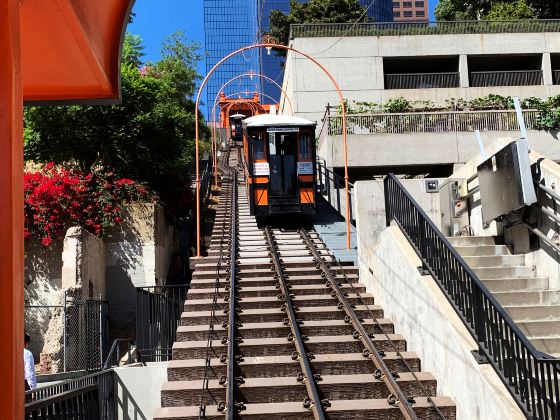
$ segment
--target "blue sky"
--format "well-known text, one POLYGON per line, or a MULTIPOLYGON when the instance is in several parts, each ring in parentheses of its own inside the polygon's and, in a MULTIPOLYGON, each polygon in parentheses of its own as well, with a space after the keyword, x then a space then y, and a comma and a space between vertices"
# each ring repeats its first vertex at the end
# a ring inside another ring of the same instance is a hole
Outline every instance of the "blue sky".
MULTIPOLYGON (((142 36, 146 49, 146 58, 153 61, 160 57, 161 41, 177 30, 183 30, 189 39, 199 42, 204 47, 204 27, 203 0, 137 0, 133 9, 136 14, 133 24, 129 25, 128 31, 142 36)), ((429 0, 431 21, 433 18, 433 11, 438 0, 429 0)), ((206 71, 202 62, 198 70, 202 74, 206 71)))

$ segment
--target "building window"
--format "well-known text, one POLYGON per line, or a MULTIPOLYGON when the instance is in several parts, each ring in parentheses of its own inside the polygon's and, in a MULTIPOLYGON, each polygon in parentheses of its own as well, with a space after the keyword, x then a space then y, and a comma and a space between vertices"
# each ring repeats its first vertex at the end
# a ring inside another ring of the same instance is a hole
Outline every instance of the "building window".
POLYGON ((397 11, 393 12, 393 17, 396 18, 400 18, 401 16, 401 15, 400 11, 397 11))
POLYGON ((425 17, 425 11, 416 11, 416 17, 425 17))
POLYGON ((405 1, 402 3, 404 8, 412 8, 412 2, 410 1, 405 1))
POLYGON ((396 1, 391 4, 393 4, 393 8, 396 9, 400 8, 400 2, 396 1))
POLYGON ((413 17, 413 12, 411 11, 404 11, 403 13, 403 17, 413 17))
POLYGON ((424 1, 415 1, 415 7, 418 8, 424 8, 424 1))

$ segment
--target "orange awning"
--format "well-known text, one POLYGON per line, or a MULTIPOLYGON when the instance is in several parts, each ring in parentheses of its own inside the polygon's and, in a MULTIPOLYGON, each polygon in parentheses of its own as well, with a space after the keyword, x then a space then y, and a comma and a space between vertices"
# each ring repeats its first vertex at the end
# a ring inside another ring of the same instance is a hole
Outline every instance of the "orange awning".
POLYGON ((21 53, 24 99, 25 103, 58 101, 69 102, 75 100, 85 101, 89 103, 104 103, 113 102, 120 98, 120 50, 124 34, 134 0, 26 0, 21 3, 20 15, 21 35, 21 53))

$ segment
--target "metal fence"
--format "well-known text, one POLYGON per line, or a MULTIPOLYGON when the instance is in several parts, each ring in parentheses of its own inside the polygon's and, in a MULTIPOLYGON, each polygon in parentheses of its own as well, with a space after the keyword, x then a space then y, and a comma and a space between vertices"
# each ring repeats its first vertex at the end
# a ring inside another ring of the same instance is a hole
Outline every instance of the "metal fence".
MULTIPOLYGON (((489 111, 459 111, 437 112, 418 112, 391 114, 386 113, 378 114, 351 114, 346 117, 348 134, 390 134, 423 133, 461 132, 488 131, 519 131, 519 124, 514 110, 491 110, 489 111)), ((327 116, 328 135, 342 135, 342 116, 327 116)), ((523 114, 527 129, 532 130, 538 129, 539 110, 524 110, 523 114)))
POLYGON ((422 261, 423 267, 429 271, 473 337, 479 343, 479 351, 494 368, 511 394, 528 418, 560 420, 560 361, 537 350, 519 329, 496 299, 434 224, 395 176, 391 174, 385 180, 385 207, 388 226, 393 220, 397 223, 422 261))
POLYGON ((165 286, 157 286, 137 288, 136 331, 136 343, 139 361, 146 362, 163 361, 172 360, 172 345, 176 340, 176 333, 179 326, 188 290, 188 285, 167 285, 165 286))
POLYGON ((560 70, 554 70, 553 73, 553 83, 556 85, 560 85, 560 70))
POLYGON ((40 365, 44 373, 53 373, 83 370, 90 371, 100 370, 108 350, 108 306, 107 301, 85 298, 64 291, 61 304, 55 305, 25 305, 25 329, 31 337, 31 349, 36 355, 40 353, 40 365))
POLYGON ((30 391, 25 392, 25 420, 34 420, 69 419, 76 420, 113 420, 117 418, 116 401, 115 379, 113 370, 106 370, 101 372, 30 391))
POLYGON ((450 88, 459 87, 459 72, 441 72, 437 73, 416 73, 394 74, 385 74, 385 89, 415 89, 438 88, 450 88))
POLYGON ((483 87, 506 86, 522 86, 543 85, 543 74, 542 70, 523 70, 521 71, 494 71, 470 72, 470 87, 483 87))
MULTIPOLYGON (((317 160, 316 163, 317 183, 318 191, 325 199, 340 215, 346 219, 346 206, 345 183, 344 178, 338 175, 329 169, 324 162, 317 160)), ((353 225, 355 225, 354 196, 354 185, 349 182, 349 204, 350 220, 353 225)))
POLYGON ((298 24, 290 26, 290 39, 298 38, 331 37, 380 36, 423 35, 458 34, 510 33, 560 32, 560 20, 528 20, 494 21, 480 20, 482 21, 451 21, 429 22, 380 22, 355 24, 351 23, 318 23, 298 24))

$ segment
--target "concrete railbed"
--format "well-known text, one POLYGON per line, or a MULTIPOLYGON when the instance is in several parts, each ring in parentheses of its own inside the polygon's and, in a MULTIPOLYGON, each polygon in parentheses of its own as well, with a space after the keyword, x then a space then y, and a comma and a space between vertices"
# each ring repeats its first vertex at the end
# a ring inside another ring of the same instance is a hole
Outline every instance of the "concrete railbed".
POLYGON ((438 381, 438 391, 443 395, 450 396, 457 405, 457 419, 503 419, 513 420, 525 418, 521 411, 489 363, 480 366, 470 352, 479 348, 431 276, 421 276, 417 268, 422 263, 398 227, 391 226, 382 231, 373 245, 367 249, 360 249, 360 280, 366 285, 367 291, 373 294, 377 304, 383 305, 386 311, 386 317, 393 321, 396 329, 405 336, 409 347, 416 350, 423 364, 422 369, 433 373, 438 381))

